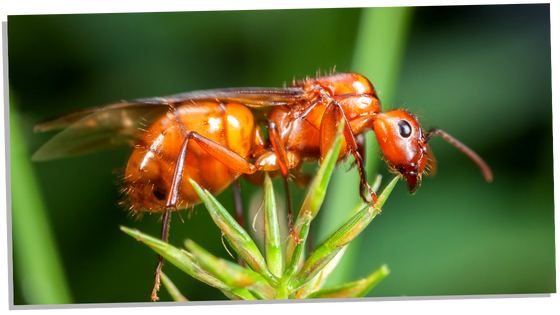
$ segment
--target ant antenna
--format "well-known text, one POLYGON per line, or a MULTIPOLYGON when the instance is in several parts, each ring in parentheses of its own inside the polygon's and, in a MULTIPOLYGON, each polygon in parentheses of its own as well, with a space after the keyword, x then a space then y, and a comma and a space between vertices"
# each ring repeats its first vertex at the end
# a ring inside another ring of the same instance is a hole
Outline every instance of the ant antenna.
POLYGON ((491 182, 493 179, 493 175, 491 170, 484 160, 473 151, 465 145, 458 140, 454 138, 450 135, 440 129, 435 128, 429 131, 426 137, 426 143, 431 139, 433 135, 438 135, 457 148, 465 154, 470 158, 478 165, 482 172, 484 177, 487 182, 491 182))

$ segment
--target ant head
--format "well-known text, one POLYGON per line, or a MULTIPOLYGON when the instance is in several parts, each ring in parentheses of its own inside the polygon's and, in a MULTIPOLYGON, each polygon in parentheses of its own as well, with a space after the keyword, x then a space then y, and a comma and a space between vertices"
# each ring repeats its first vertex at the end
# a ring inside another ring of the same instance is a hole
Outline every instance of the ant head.
POLYGON ((416 118, 405 110, 395 110, 388 112, 379 114, 374 123, 374 131, 381 149, 388 164, 391 170, 400 174, 405 178, 409 186, 409 192, 414 193, 420 185, 421 177, 425 169, 428 157, 428 147, 425 135, 421 127, 416 118))

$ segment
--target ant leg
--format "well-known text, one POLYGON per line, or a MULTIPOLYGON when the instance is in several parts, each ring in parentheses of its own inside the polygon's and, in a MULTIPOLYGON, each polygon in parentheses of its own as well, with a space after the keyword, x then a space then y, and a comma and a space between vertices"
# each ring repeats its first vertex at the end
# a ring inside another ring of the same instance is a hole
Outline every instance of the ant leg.
MULTIPOLYGON (((361 167, 362 166, 361 172, 365 174, 365 165, 364 167, 365 161, 365 145, 366 139, 365 134, 359 134, 355 136, 357 147, 357 151, 362 159, 361 167)), ((360 196, 364 201, 367 200, 364 195, 363 192, 363 187, 362 180, 360 177, 359 186, 359 192, 360 196)), ((351 164, 350 169, 358 165, 358 161, 357 159, 351 164)))
MULTIPOLYGON (((359 135, 355 135, 356 143, 358 148, 357 149, 358 152, 364 161, 365 161, 365 140, 366 142, 365 134, 357 134, 359 135)), ((357 160, 353 161, 350 167, 350 169, 357 165, 357 161, 355 161, 357 160)))
MULTIPOLYGON (((161 240, 167 243, 168 241, 171 213, 172 210, 177 210, 176 206, 179 193, 179 188, 183 173, 189 139, 192 137, 190 132, 183 142, 179 155, 176 160, 176 164, 169 192, 168 193, 166 204, 166 209, 163 222, 163 224, 161 240)), ((152 301, 156 301, 159 300, 157 293, 160 287, 160 279, 161 271, 164 261, 163 256, 159 255, 158 262, 155 273, 154 288, 153 286, 151 297, 152 301)))
MULTIPOLYGON (((339 103, 335 99, 327 107, 322 117, 320 133, 320 149, 322 158, 324 158, 334 141, 340 120, 343 118, 344 122, 343 134, 348 149, 353 155, 355 157, 362 185, 367 189, 374 203, 377 201, 376 195, 368 184, 365 170, 364 161, 359 151, 359 147, 354 136, 347 118, 339 103)), ((365 203, 369 203, 369 202, 362 193, 360 195, 365 203)))
MULTIPOLYGON (((235 171, 248 174, 254 173, 256 168, 235 152, 219 143, 205 137, 196 132, 191 131, 187 135, 183 142, 178 156, 176 160, 176 164, 169 192, 167 196, 166 209, 163 222, 162 235, 161 240, 168 243, 171 211, 177 210, 177 203, 179 195, 179 189, 183 174, 189 141, 194 140, 200 147, 217 160, 235 171)), ((160 274, 165 259, 160 255, 158 259, 158 263, 156 268, 154 285, 151 296, 152 301, 160 300, 157 296, 160 286, 160 274)))
MULTIPOLYGON (((359 134, 356 136, 357 150, 357 151, 362 160, 359 167, 361 166, 361 173, 366 174, 365 167, 365 161, 366 159, 365 154, 366 138, 364 134, 359 134)), ((362 200, 366 200, 366 199, 363 193, 362 184, 362 179, 360 179, 359 186, 359 190, 360 196, 362 200)), ((356 158, 355 162, 358 166, 358 161, 356 158)))
MULTIPOLYGON (((171 213, 172 210, 177 210, 176 207, 179 191, 179 186, 182 178, 189 139, 190 134, 184 139, 178 158, 177 156, 176 164, 170 189, 168 193, 166 204, 166 209, 163 221, 162 233, 161 238, 166 244, 168 241, 171 213)), ((159 300, 157 293, 160 287, 160 281, 161 271, 164 261, 163 255, 158 255, 158 262, 155 273, 154 287, 153 287, 150 300, 155 301, 159 300)))
MULTIPOLYGON (((159 291, 160 286, 160 282, 161 270, 163 266, 164 260, 163 256, 159 255, 158 258, 158 262, 156 267, 155 274, 154 286, 152 290, 151 297, 151 301, 157 301, 160 299, 157 295, 157 291, 159 291)), ((169 236, 169 231, 171 215, 171 209, 167 208, 165 212, 163 222, 162 234, 161 239, 165 242, 167 242, 168 234, 169 236)))
POLYGON ((296 242, 298 243, 302 241, 297 235, 294 229, 293 218, 293 214, 291 202, 291 198, 289 190, 289 185, 288 181, 289 177, 289 169, 288 171, 286 152, 281 140, 279 131, 275 122, 269 119, 269 137, 276 156, 277 156, 278 164, 280 168, 282 175, 284 179, 285 187, 287 197, 288 211, 288 224, 290 233, 296 242))

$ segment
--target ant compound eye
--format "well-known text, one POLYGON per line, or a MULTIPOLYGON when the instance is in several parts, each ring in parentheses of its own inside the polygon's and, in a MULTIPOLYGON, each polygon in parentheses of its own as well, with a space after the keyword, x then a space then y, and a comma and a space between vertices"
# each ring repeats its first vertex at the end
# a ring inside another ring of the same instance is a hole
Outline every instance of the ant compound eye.
POLYGON ((412 129, 409 123, 405 120, 400 120, 398 123, 399 131, 399 135, 404 138, 409 138, 412 132, 412 129))

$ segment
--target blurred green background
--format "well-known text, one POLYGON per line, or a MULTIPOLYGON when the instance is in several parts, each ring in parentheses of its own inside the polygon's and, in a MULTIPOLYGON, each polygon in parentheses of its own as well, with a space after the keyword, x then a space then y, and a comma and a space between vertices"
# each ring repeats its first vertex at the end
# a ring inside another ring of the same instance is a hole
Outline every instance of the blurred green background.
MULTIPOLYGON (((119 225, 131 226, 151 235, 159 235, 161 227, 158 216, 145 215, 141 221, 130 217, 117 203, 124 198, 118 192, 122 172, 131 149, 126 148, 47 162, 30 162, 29 157, 54 134, 33 134, 33 125, 65 113, 125 99, 165 95, 199 89, 253 86, 280 86, 320 70, 355 71, 366 75, 378 90, 386 108, 406 108, 418 116, 425 129, 440 127, 478 152, 494 170, 494 182, 487 185, 476 166, 454 147, 437 138, 430 142, 438 162, 438 176, 425 178, 417 194, 408 196, 405 182, 399 183, 378 217, 368 227, 347 257, 347 267, 336 276, 340 281, 357 279, 387 263, 392 273, 369 293, 369 297, 543 293, 556 292, 554 225, 550 24, 549 5, 497 5, 407 8, 401 24, 403 31, 395 35, 391 9, 339 9, 17 16, 8 16, 14 288, 13 304, 148 302, 157 255, 119 230, 119 225), (63 271, 59 274, 44 260, 28 253, 58 256, 63 271), (387 58, 398 60, 391 72, 378 79, 387 58), (402 41, 402 49, 387 54, 386 42, 402 41), (46 223, 47 230, 36 229, 32 222, 46 223), (40 242, 48 240, 51 232, 54 248, 40 242), (366 22, 368 14, 376 17, 373 25, 366 22), (58 281, 40 279, 51 273, 58 281), (369 65, 362 60, 370 54, 373 61, 369 65)), ((350 162, 340 165, 324 209, 319 215, 313 243, 319 244, 327 233, 342 223, 331 218, 345 218, 358 200, 355 177, 344 178, 350 162)), ((198 207, 184 225, 174 216, 169 241, 178 246, 188 237, 220 257, 229 257, 220 240, 220 234, 203 207, 198 207)), ((168 264, 165 271, 189 300, 226 300, 222 293, 195 280, 168 264)), ((261 189, 242 182, 245 205, 261 189)), ((229 188, 218 199, 231 208, 232 196, 229 188)), ((297 210, 304 191, 293 188, 294 205, 297 210)), ((368 151, 377 161, 376 142, 369 142, 368 151)), ((385 164, 378 163, 386 183, 389 179, 385 164)), ((171 299, 164 288, 159 295, 163 301, 171 299)), ((283 193, 279 180, 275 181, 279 194, 283 193)))

